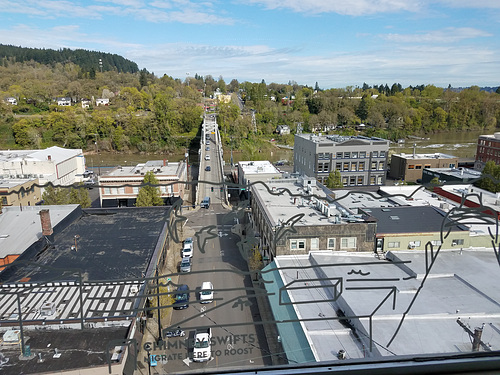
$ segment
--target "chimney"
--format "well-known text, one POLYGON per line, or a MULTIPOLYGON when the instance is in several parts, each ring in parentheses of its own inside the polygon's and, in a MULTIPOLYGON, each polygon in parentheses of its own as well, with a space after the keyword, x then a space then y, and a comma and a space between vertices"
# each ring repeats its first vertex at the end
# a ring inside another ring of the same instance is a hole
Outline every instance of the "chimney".
POLYGON ((42 230, 42 235, 47 236, 49 236, 53 234, 53 229, 51 223, 50 214, 48 209, 44 209, 40 211, 40 215, 42 230))
POLYGON ((163 159, 163 167, 168 166, 168 160, 167 159, 163 159))

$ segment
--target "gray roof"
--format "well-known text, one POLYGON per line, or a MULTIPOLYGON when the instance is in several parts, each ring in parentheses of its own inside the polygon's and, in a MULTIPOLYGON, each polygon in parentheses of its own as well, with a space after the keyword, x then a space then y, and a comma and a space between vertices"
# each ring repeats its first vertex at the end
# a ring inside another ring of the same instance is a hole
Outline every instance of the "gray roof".
MULTIPOLYGON (((316 361, 336 360, 338 351, 342 349, 347 352, 347 358, 438 353, 471 352, 471 343, 468 335, 457 322, 458 317, 469 327, 480 327, 484 322, 483 339, 494 350, 500 350, 500 290, 492 280, 498 279, 500 269, 493 250, 474 250, 462 251, 442 250, 434 253, 435 261, 430 269, 429 276, 424 282, 426 253, 422 251, 407 251, 388 252, 391 261, 377 259, 369 253, 314 252, 308 255, 278 256, 264 271, 263 277, 268 281, 279 276, 284 288, 276 293, 280 298, 270 296, 274 316, 282 317, 281 310, 293 308, 306 338, 299 347, 306 353, 313 351, 316 361), (373 349, 370 353, 370 322, 368 316, 372 317, 373 349), (339 319, 341 312, 350 318, 343 323, 339 319), (406 317, 402 320, 403 314, 415 299, 406 317), (280 271, 269 272, 273 268, 280 271)), ((294 331, 279 328, 293 323, 280 323, 278 327, 287 355, 294 359, 301 359, 285 344, 294 331)))
MULTIPOLYGON (((364 208, 361 210, 377 219, 377 232, 381 234, 393 233, 431 233, 440 231, 445 217, 445 213, 437 208, 430 206, 407 206, 405 207, 391 207, 379 208, 373 207, 368 209, 364 208)), ((456 231, 468 230, 465 226, 455 226, 450 229, 456 231)))

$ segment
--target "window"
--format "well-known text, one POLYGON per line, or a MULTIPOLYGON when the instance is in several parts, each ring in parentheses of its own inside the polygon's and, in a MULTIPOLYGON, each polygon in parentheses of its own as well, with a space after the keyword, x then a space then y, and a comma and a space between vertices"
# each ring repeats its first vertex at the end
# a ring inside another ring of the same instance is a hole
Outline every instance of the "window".
POLYGON ((363 185, 364 183, 364 177, 362 176, 358 176, 357 181, 357 185, 363 185))
POLYGON ((421 241, 411 241, 410 243, 409 241, 408 248, 413 248, 421 246, 421 241))
POLYGON ((327 247, 329 249, 335 249, 335 238, 328 238, 327 247))
POLYGON ((385 157, 386 156, 386 152, 384 151, 380 151, 379 156, 381 157, 385 157))
POLYGON ((2 205, 7 205, 7 198, 6 197, 2 197, 2 205))
POLYGON ((374 176, 371 176, 370 179, 370 185, 375 185, 375 181, 376 181, 374 176))
POLYGON ((322 159, 325 157, 323 155, 325 154, 322 153, 318 153, 318 159, 322 159))
POLYGON ((343 237, 345 238, 341 238, 341 249, 351 249, 356 248, 356 237, 343 237))
POLYGON ((354 176, 350 176, 349 181, 349 185, 353 186, 354 185, 356 184, 356 177, 354 176))
POLYGON ((382 185, 383 181, 383 177, 381 176, 377 176, 377 185, 382 185))
POLYGON ((365 169, 365 162, 359 162, 359 166, 358 170, 360 171, 364 171, 365 169))
POLYGON ((343 171, 348 171, 349 169, 349 163, 347 162, 348 163, 344 163, 343 166, 343 171))
POLYGON ((360 152, 359 155, 360 158, 366 158, 366 152, 360 152))
POLYGON ((373 158, 378 157, 378 151, 373 151, 372 153, 372 157, 375 157, 373 158))
POLYGON ((134 194, 138 194, 139 192, 139 187, 135 186, 133 188, 133 192, 134 194))
POLYGON ((125 194, 125 187, 121 187, 119 188, 118 189, 118 194, 125 194))
POLYGON ((352 158, 358 158, 358 152, 352 152, 352 158))
POLYGON ((357 169, 357 164, 356 162, 352 162, 351 165, 351 171, 356 171, 357 169))
POLYGON ((388 242, 388 248, 398 248, 400 247, 400 243, 399 241, 395 241, 393 242, 388 242))
POLYGON ((303 239, 293 239, 295 240, 290 240, 290 249, 293 250, 305 250, 305 240, 303 239))
POLYGON ((317 170, 317 172, 323 172, 323 163, 318 163, 317 170))
POLYGON ((343 170, 342 169, 342 163, 336 163, 335 165, 335 169, 339 171, 343 170))
POLYGON ((415 169, 415 165, 408 165, 408 169, 415 169))
POLYGON ((349 159, 350 157, 350 152, 344 152, 344 158, 349 159))
POLYGON ((452 242, 452 246, 460 245, 464 245, 464 239, 453 239, 452 242))
POLYGON ((343 157, 343 153, 341 152, 337 152, 336 154, 336 158, 338 159, 342 159, 343 157))
POLYGON ((449 168, 455 168, 455 164, 453 163, 451 164, 449 164, 449 168))
POLYGON ((110 188, 104 188, 104 194, 106 195, 110 195, 110 188))
POLYGON ((348 182, 348 178, 346 177, 342 177, 342 182, 344 186, 347 186, 348 182))
POLYGON ((377 168, 377 162, 375 161, 374 160, 371 164, 371 168, 372 170, 376 170, 377 168))
POLYGON ((324 163, 323 166, 323 171, 325 172, 329 172, 329 163, 324 163))
POLYGON ((319 238, 311 238, 311 250, 318 250, 319 248, 319 238))
POLYGON ((422 165, 415 165, 415 169, 422 169, 422 165))
POLYGON ((383 162, 379 162, 379 168, 377 169, 381 170, 384 170, 384 162, 382 161, 383 162))
POLYGON ((425 163, 424 168, 431 168, 431 165, 430 164, 426 164, 425 163))
POLYGON ((439 246, 441 245, 441 241, 439 240, 432 240, 434 241, 430 241, 433 246, 439 246))

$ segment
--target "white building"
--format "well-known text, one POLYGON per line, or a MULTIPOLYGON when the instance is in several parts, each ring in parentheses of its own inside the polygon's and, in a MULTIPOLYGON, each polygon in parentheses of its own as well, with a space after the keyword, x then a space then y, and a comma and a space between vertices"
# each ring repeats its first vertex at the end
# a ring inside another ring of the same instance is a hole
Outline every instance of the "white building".
POLYGON ((43 150, 26 150, 0 151, 0 174, 5 179, 23 179, 38 178, 42 185, 50 182, 55 185, 69 185, 83 181, 82 175, 85 170, 85 160, 83 154, 82 149, 66 149, 54 146, 43 150))

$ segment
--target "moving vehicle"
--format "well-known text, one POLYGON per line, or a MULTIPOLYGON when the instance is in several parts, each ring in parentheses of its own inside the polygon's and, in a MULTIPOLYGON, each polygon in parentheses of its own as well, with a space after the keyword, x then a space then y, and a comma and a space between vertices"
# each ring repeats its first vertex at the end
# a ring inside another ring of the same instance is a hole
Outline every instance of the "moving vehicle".
POLYGON ((210 160, 210 155, 206 155, 205 158, 205 160, 210 160))
POLYGON ((211 332, 211 328, 207 328, 206 330, 196 330, 194 335, 195 339, 194 342, 193 357, 193 361, 198 362, 203 362, 211 360, 211 339, 212 335, 211 332))
POLYGON ((174 296, 174 301, 173 308, 177 310, 187 308, 189 304, 190 294, 188 285, 184 284, 178 287, 174 296))
POLYGON ((213 295, 214 293, 213 288, 213 284, 209 281, 205 281, 207 282, 203 282, 201 287, 200 294, 200 303, 211 303, 213 300, 213 295))
POLYGON ((210 197, 205 197, 202 201, 200 205, 201 208, 207 208, 207 210, 210 206, 210 197))
POLYGON ((187 256, 186 256, 182 258, 180 265, 180 271, 183 272, 190 272, 191 270, 191 257, 187 256))
POLYGON ((211 167, 209 166, 208 165, 205 169, 205 171, 211 171, 211 167))

